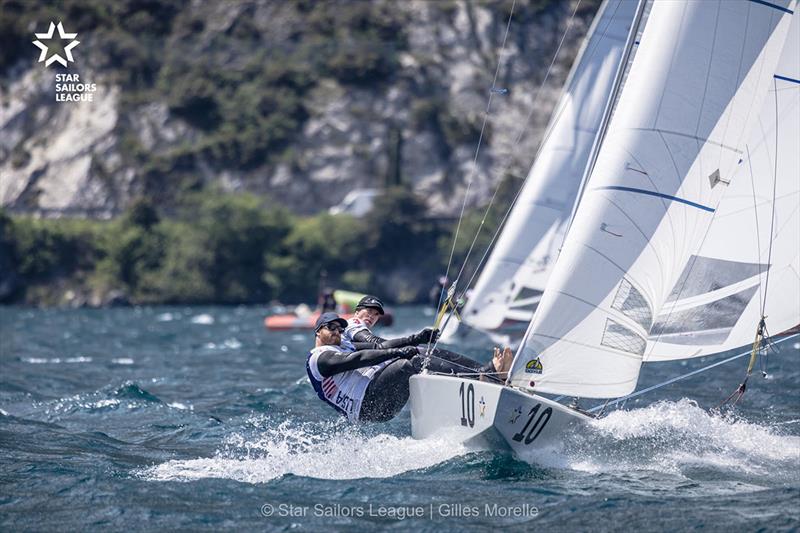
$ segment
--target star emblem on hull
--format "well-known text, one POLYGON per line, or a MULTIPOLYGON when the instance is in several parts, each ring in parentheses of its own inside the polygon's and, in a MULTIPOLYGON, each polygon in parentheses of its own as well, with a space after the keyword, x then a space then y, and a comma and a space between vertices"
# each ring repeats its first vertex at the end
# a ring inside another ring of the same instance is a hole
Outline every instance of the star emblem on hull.
POLYGON ((56 62, 67 68, 69 62, 75 62, 71 51, 81 42, 73 39, 77 38, 77 33, 65 33, 62 23, 55 24, 51 21, 48 30, 49 31, 42 33, 35 33, 37 39, 32 43, 41 50, 39 57, 38 62, 44 61, 47 68, 53 63, 56 62), (48 46, 42 43, 39 39, 46 40, 53 39, 53 35, 56 28, 58 31, 58 38, 62 40, 73 40, 64 47, 65 58, 57 53, 55 53, 48 58, 48 46))

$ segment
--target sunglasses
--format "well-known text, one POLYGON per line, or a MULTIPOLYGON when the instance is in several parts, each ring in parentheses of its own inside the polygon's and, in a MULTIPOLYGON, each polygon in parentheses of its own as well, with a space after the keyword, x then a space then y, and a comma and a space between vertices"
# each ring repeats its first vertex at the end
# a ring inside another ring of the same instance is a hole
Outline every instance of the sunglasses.
POLYGON ((324 324, 322 327, 332 332, 336 332, 341 333, 345 330, 339 324, 331 323, 327 323, 329 324, 324 324))

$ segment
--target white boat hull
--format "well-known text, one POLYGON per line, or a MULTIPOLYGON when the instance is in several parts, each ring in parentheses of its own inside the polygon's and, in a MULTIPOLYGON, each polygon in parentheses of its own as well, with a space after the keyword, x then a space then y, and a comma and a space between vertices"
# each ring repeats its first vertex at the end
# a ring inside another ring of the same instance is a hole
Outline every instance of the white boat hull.
POLYGON ((560 444, 565 434, 573 427, 590 421, 591 417, 543 397, 500 385, 457 377, 424 374, 410 377, 410 398, 412 437, 419 439, 428 438, 442 432, 462 443, 495 449, 511 449, 520 458, 529 462, 536 462, 536 451, 560 444))

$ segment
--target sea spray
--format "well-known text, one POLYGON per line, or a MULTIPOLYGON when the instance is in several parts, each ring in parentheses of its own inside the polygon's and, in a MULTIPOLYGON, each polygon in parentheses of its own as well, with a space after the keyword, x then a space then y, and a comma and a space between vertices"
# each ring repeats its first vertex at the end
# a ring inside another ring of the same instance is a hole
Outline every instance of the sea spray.
POLYGON ((227 437, 214 457, 183 460, 173 460, 144 469, 138 473, 145 479, 164 481, 171 480, 185 481, 208 478, 221 478, 253 483, 264 483, 288 474, 320 479, 386 478, 435 465, 469 451, 466 447, 454 443, 445 435, 438 439, 420 440, 383 433, 371 434, 370 429, 346 424, 339 421, 315 423, 289 419, 278 422, 268 417, 255 417, 251 422, 268 426, 255 435, 250 432, 236 432, 227 437))

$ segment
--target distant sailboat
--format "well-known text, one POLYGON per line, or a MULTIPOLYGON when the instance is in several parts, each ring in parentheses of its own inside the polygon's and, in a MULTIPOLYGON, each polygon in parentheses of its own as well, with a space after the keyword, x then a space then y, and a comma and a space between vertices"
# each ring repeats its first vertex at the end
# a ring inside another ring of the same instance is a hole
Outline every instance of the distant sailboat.
POLYGON ((594 154, 594 148, 622 78, 622 72, 631 49, 626 46, 627 38, 637 20, 637 0, 620 0, 605 3, 600 7, 564 86, 563 94, 554 112, 535 162, 529 173, 519 197, 462 313, 462 324, 452 320, 444 334, 446 338, 453 338, 458 327, 460 336, 466 335, 471 328, 488 334, 500 342, 518 342, 524 333, 538 304, 560 248, 566 227, 580 188, 594 154))
POLYGON ((635 390, 642 363, 717 354, 752 342, 763 316, 770 331, 779 333, 800 323, 800 33, 795 1, 742 0, 715 2, 695 0, 682 2, 655 2, 579 206, 573 218, 561 252, 548 279, 536 313, 523 338, 506 385, 502 386, 449 376, 425 374, 411 378, 412 435, 420 439, 448 427, 455 430, 459 440, 481 439, 510 447, 522 457, 535 460, 535 449, 561 439, 564 428, 590 420, 586 412, 554 401, 540 394, 605 399, 624 397, 635 390))

